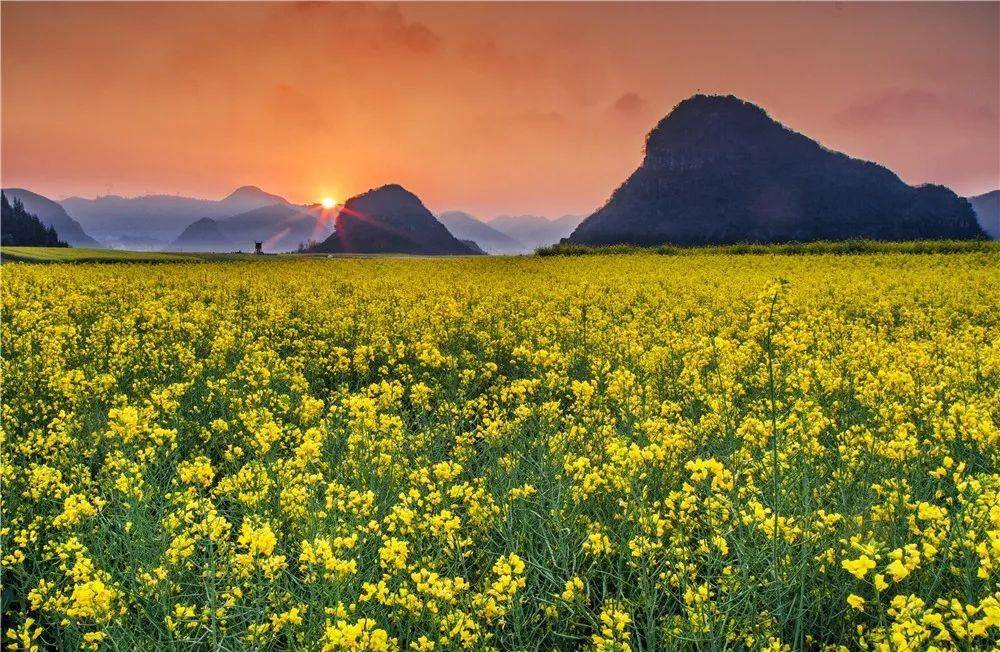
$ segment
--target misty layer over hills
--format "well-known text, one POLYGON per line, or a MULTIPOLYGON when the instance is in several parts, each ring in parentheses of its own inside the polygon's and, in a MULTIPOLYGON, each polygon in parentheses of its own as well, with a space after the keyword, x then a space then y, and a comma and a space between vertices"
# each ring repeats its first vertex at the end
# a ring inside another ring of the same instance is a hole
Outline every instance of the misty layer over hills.
POLYGON ((24 189, 5 189, 5 193, 22 201, 29 212, 35 213, 44 224, 53 226, 64 241, 75 247, 111 247, 141 250, 165 250, 207 252, 252 251, 255 241, 264 242, 266 252, 294 251, 301 245, 325 238, 332 232, 333 216, 318 206, 295 206, 279 195, 266 192, 255 186, 242 186, 220 200, 163 195, 151 195, 129 198, 108 195, 91 199, 72 197, 58 203, 24 189))
MULTIPOLYGON (((23 189, 8 189, 8 194, 19 199, 47 226, 52 225, 73 246, 204 252, 252 251, 255 242, 262 242, 264 251, 269 253, 288 252, 322 242, 332 234, 340 207, 325 209, 319 205, 304 206, 291 204, 281 197, 252 186, 243 186, 220 200, 161 195, 153 195, 130 198, 105 196, 94 199, 70 198, 62 202, 84 215, 83 222, 102 237, 102 241, 92 238, 60 203, 23 189)), ((371 228, 352 234, 351 245, 340 245, 342 251, 427 252, 427 248, 414 241, 432 241, 442 233, 438 228, 443 226, 449 234, 447 246, 441 247, 439 242, 429 248, 435 252, 514 254, 531 252, 539 246, 553 244, 566 235, 580 218, 572 217, 552 221, 536 216, 501 217, 496 220, 525 238, 523 242, 465 213, 453 210, 430 222, 425 212, 403 200, 388 203, 369 222, 382 224, 380 236, 371 228), (400 226, 413 232, 393 245, 387 234, 400 226), (429 234, 415 235, 428 228, 429 234)), ((348 232, 355 220, 345 219, 344 223, 348 232)), ((395 192, 398 186, 387 186, 381 190, 395 192)))
POLYGON ((582 220, 584 216, 568 215, 552 220, 539 216, 527 215, 513 216, 503 215, 487 220, 481 220, 468 213, 460 211, 448 211, 438 215, 439 220, 458 238, 474 240, 489 254, 520 254, 531 253, 539 247, 556 244, 561 239, 569 235, 582 220))
POLYGON ((981 227, 991 239, 1000 239, 1000 190, 994 190, 968 199, 976 213, 979 223, 981 227))
POLYGON ((90 199, 71 197, 60 203, 73 216, 96 238, 112 245, 119 244, 145 242, 152 248, 161 248, 174 241, 187 226, 202 218, 225 218, 254 209, 279 204, 289 204, 284 198, 268 193, 254 186, 243 186, 219 201, 166 195, 151 195, 129 198, 111 195, 90 199))
POLYGON ((855 239, 899 240, 984 237, 970 203, 943 186, 909 186, 887 168, 824 148, 820 144, 777 123, 762 108, 735 97, 696 95, 682 102, 647 135, 645 157, 639 168, 615 191, 605 205, 581 223, 568 239, 569 243, 599 245, 623 243, 638 245, 672 244, 689 245, 855 239))
POLYGON ((567 215, 551 220, 539 216, 527 215, 512 216, 508 215, 502 215, 489 220, 488 225, 509 235, 525 245, 529 253, 539 247, 558 243, 560 239, 567 237, 585 217, 578 215, 567 215))
POLYGON ((439 221, 456 237, 463 240, 471 240, 475 242, 486 252, 492 254, 511 254, 524 253, 528 247, 516 239, 479 220, 470 214, 462 211, 446 211, 438 215, 439 221))
POLYGON ((278 204, 258 208, 224 218, 203 218, 189 225, 169 246, 169 250, 198 252, 252 250, 255 242, 262 242, 264 252, 270 253, 294 251, 313 242, 323 240, 332 233, 336 209, 328 210, 319 205, 299 206, 288 204, 278 204))

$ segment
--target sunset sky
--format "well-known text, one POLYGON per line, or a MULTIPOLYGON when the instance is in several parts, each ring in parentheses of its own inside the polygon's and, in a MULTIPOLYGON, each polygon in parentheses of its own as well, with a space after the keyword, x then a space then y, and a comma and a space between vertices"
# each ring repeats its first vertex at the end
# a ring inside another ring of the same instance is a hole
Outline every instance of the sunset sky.
POLYGON ((643 137, 677 102, 694 93, 733 93, 765 107, 774 118, 834 149, 887 165, 909 183, 940 182, 967 196, 1000 186, 1000 4, 563 4, 2 3, 2 183, 52 196, 161 193, 220 198, 238 185, 253 184, 298 202, 348 196, 385 183, 398 182, 418 194, 432 210, 461 209, 486 217, 502 213, 587 214, 604 202, 641 160, 643 137))

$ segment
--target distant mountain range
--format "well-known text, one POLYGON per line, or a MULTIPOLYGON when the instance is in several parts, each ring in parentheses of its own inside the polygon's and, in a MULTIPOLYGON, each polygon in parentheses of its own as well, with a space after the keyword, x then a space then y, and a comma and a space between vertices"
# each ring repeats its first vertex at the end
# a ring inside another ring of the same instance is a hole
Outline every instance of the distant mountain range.
POLYGON ((289 204, 284 198, 268 193, 254 186, 243 186, 219 201, 167 195, 151 195, 129 198, 111 195, 89 199, 71 197, 59 203, 95 237, 111 245, 120 245, 128 241, 156 243, 149 248, 162 248, 173 241, 190 223, 202 218, 224 218, 254 209, 277 204, 289 204))
POLYGON ((36 216, 45 226, 54 228, 62 241, 74 247, 102 247, 103 245, 85 232, 81 224, 71 217, 61 205, 43 196, 21 188, 4 188, 3 192, 11 201, 15 199, 20 200, 27 212, 36 216))
POLYGON ((481 220, 463 211, 450 211, 439 214, 438 218, 456 237, 474 240, 489 254, 518 254, 531 253, 539 247, 555 244, 561 239, 569 235, 584 216, 567 215, 551 220, 541 216, 527 215, 511 216, 507 215, 497 216, 487 221, 481 220))
POLYGON ((976 213, 977 219, 981 228, 985 231, 990 238, 995 239, 1000 239, 1000 190, 994 190, 968 199, 976 213))
POLYGON ((425 255, 469 254, 479 253, 478 249, 459 240, 424 206, 417 196, 397 184, 390 184, 350 198, 336 215, 333 234, 309 249, 309 253, 401 253, 425 255))
POLYGON ((528 249, 526 245, 469 214, 461 211, 448 211, 438 214, 438 218, 454 236, 460 239, 473 241, 486 252, 492 254, 512 254, 523 253, 528 249))
POLYGON ((524 244, 527 252, 533 252, 537 247, 552 245, 567 237, 585 217, 580 215, 567 215, 551 220, 543 217, 531 215, 502 215, 493 218, 487 222, 489 226, 506 234, 524 244))
POLYGON ((819 143, 784 127, 759 107, 735 97, 696 95, 682 102, 648 134, 644 158, 639 168, 615 191, 605 205, 582 222, 567 239, 569 243, 650 245, 668 243, 687 245, 852 239, 898 240, 984 237, 970 203, 943 186, 909 186, 887 168, 824 148, 819 143))
MULTIPOLYGON (((295 251, 300 245, 321 242, 332 234, 339 207, 327 210, 318 205, 307 206, 293 205, 281 196, 266 192, 255 186, 242 186, 220 200, 164 195, 149 195, 129 198, 111 195, 89 199, 71 197, 59 203, 24 189, 6 189, 8 195, 21 199, 28 211, 38 214, 44 224, 53 226, 71 246, 85 247, 109 246, 128 249, 202 252, 252 250, 255 242, 263 242, 265 252, 295 251), (84 227, 99 236, 100 242, 84 231, 84 227)), ((461 211, 448 211, 437 218, 461 244, 461 253, 528 254, 540 246, 553 244, 567 235, 583 217, 567 216, 554 220, 529 215, 497 217, 487 223, 461 211)), ((402 249, 413 249, 413 243, 405 243, 402 249)), ((371 247, 388 246, 386 241, 371 247)))

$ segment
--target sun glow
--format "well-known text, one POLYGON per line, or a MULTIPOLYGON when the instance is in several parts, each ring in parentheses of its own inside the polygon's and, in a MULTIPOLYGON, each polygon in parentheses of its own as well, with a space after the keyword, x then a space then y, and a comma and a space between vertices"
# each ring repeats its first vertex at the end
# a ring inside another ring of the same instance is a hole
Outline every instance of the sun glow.
POLYGON ((326 209, 332 208, 336 205, 336 201, 330 197, 324 197, 321 201, 321 205, 326 209))

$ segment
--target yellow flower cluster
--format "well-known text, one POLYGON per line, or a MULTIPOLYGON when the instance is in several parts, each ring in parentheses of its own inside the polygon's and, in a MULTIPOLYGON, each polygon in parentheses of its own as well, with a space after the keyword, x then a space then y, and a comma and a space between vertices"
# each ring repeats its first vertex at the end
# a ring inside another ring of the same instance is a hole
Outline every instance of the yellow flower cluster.
POLYGON ((0 458, 4 645, 10 650, 59 648, 383 650, 656 649, 974 650, 995 648, 1000 630, 1000 253, 771 256, 700 255, 450 259, 298 259, 157 265, 3 265, 1 330, 3 394, 0 458))

